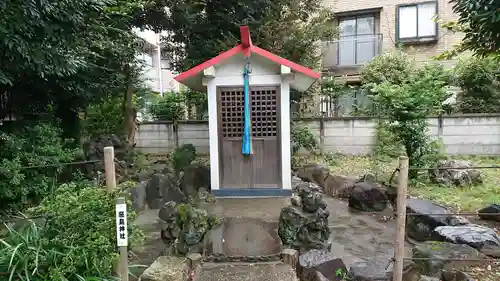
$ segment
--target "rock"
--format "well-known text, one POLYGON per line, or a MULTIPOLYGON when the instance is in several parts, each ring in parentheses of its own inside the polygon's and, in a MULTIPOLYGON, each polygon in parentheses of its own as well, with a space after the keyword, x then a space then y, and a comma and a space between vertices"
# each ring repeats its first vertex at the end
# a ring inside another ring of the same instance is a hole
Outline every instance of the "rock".
POLYGON ((298 190, 298 196, 300 200, 296 199, 292 200, 292 204, 282 209, 280 215, 279 220, 278 233, 284 245, 296 249, 327 249, 329 246, 328 239, 331 232, 328 226, 328 222, 329 212, 326 204, 322 198, 322 193, 318 192, 308 184, 301 184, 298 190))
POLYGON ((360 182, 366 182, 377 183, 377 177, 373 174, 369 173, 365 173, 364 175, 360 177, 357 181, 360 182))
POLYGON ((323 193, 323 189, 318 185, 316 183, 306 182, 302 182, 302 183, 296 186, 294 191, 298 193, 299 193, 303 190, 311 191, 319 193, 323 193))
MULTIPOLYGON (((393 263, 391 263, 389 259, 384 260, 384 259, 375 260, 375 257, 374 260, 363 262, 359 262, 355 263, 350 267, 349 272, 349 279, 346 280, 355 281, 392 281, 393 273, 393 263)), ((405 261, 403 271, 403 280, 408 281, 418 281, 420 277, 420 273, 415 264, 409 261, 405 261)))
POLYGON ((132 203, 132 208, 137 212, 143 211, 145 208, 147 204, 146 199, 146 191, 148 183, 148 180, 137 183, 134 187, 129 188, 127 191, 130 195, 130 196, 132 203))
POLYGON ((368 182, 359 182, 354 185, 349 198, 349 207, 360 211, 369 212, 378 212, 382 211, 387 207, 388 199, 384 189, 381 188, 376 184, 368 182))
POLYGON ((428 171, 431 181, 441 184, 452 184, 456 186, 465 186, 474 185, 482 182, 481 174, 479 170, 473 168, 473 163, 469 161, 455 160, 444 160, 439 163, 437 167, 443 169, 432 169, 428 171))
POLYGON ((146 269, 140 277, 138 281, 184 281, 186 277, 186 262, 184 258, 162 256, 155 260, 153 264, 146 269))
POLYGON ((431 277, 423 275, 422 275, 418 281, 441 281, 440 278, 436 277, 431 277))
POLYGON ((306 182, 310 182, 318 184, 320 187, 324 188, 324 182, 326 178, 329 174, 328 168, 324 165, 318 164, 308 164, 299 168, 296 173, 297 177, 306 182))
POLYGON ((178 186, 174 175, 172 174, 165 175, 161 174, 154 174, 149 181, 146 188, 146 199, 148 204, 151 209, 159 209, 163 203, 171 201, 178 203, 184 202, 188 199, 178 186))
POLYGON ((464 261, 458 261, 455 259, 486 259, 486 256, 485 256, 475 249, 467 245, 454 244, 446 242, 427 241, 415 246, 412 257, 417 258, 414 262, 421 267, 423 274, 433 277, 440 277, 441 271, 444 270, 459 269, 472 265, 479 264, 482 262, 464 261))
POLYGON ((291 184, 292 190, 296 190, 296 187, 300 184, 304 182, 298 177, 293 175, 291 179, 291 184))
POLYGON ((287 248, 282 251, 281 257, 284 263, 287 264, 291 265, 294 269, 297 267, 298 262, 299 252, 296 250, 287 248))
POLYGON ((476 280, 466 273, 460 271, 452 270, 454 271, 449 271, 443 270, 445 271, 442 271, 441 281, 476 281, 476 280))
POLYGON ((325 180, 324 189, 324 193, 327 195, 340 198, 349 198, 351 190, 352 190, 356 182, 356 178, 338 175, 337 176, 329 175, 325 180))
MULTIPOLYGON (((122 161, 126 156, 126 145, 117 135, 111 134, 109 135, 104 135, 97 137, 93 138, 89 140, 83 144, 83 150, 85 159, 89 161, 94 160, 100 160, 104 159, 104 148, 108 146, 113 146, 114 148, 115 160, 122 161)), ((104 162, 99 162, 86 165, 87 172, 91 176, 95 176, 95 171, 104 171, 104 162)), ((123 167, 117 163, 115 163, 116 174, 117 178, 121 178, 125 172, 126 165, 123 167)))
POLYGON ((499 221, 500 223, 500 204, 492 204, 478 211, 478 213, 479 217, 483 220, 495 221, 499 221), (497 214, 495 215, 487 215, 489 214, 497 214))
POLYGON ((425 241, 437 241, 441 240, 441 237, 435 233, 434 228, 441 226, 449 226, 464 225, 469 223, 465 218, 454 215, 446 208, 430 200, 422 199, 408 199, 407 204, 407 214, 420 214, 418 215, 407 215, 406 232, 407 236, 410 238, 420 242, 425 241), (449 214, 449 216, 438 214, 449 214))
POLYGON ((184 168, 180 181, 180 188, 187 196, 194 197, 198 195, 198 191, 202 188, 210 192, 210 169, 206 166, 199 164, 192 164, 184 168))
POLYGON ((437 227, 434 231, 450 242, 458 244, 466 244, 476 249, 486 255, 496 258, 500 258, 500 238, 494 230, 487 227, 476 225, 464 225, 460 226, 445 226, 437 227))
POLYGON ((327 251, 323 250, 311 250, 299 256, 299 261, 297 269, 297 273, 299 280, 304 281, 317 281, 317 272, 321 273, 327 280, 335 280, 338 275, 347 277, 348 272, 346 267, 342 259, 337 258, 327 251))

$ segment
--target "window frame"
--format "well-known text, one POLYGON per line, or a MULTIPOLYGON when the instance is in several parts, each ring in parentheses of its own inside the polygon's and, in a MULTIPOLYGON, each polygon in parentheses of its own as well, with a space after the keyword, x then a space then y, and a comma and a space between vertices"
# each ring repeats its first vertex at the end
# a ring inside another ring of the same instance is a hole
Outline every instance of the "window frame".
POLYGON ((419 19, 418 14, 419 16, 419 6, 427 4, 435 4, 435 14, 439 15, 439 8, 438 1, 422 1, 424 2, 419 2, 407 4, 396 5, 396 39, 398 43, 413 42, 433 42, 438 40, 439 27, 437 22, 434 22, 435 31, 435 35, 422 36, 418 36, 419 32, 418 27, 419 19), (404 38, 400 38, 400 13, 401 9, 406 7, 416 7, 416 20, 417 36, 413 37, 404 38))
MULTIPOLYGON (((377 16, 376 12, 370 12, 366 13, 359 13, 351 15, 343 15, 337 18, 337 28, 340 29, 340 25, 342 21, 346 20, 350 20, 355 19, 355 35, 339 35, 338 45, 340 42, 343 38, 352 38, 356 39, 358 36, 369 35, 373 35, 375 39, 374 49, 374 53, 376 53, 376 41, 378 40, 377 25, 377 16), (357 26, 358 26, 358 18, 373 18, 373 29, 372 33, 358 34, 357 26)), ((354 53, 354 66, 358 64, 358 59, 357 48, 354 53)), ((340 58, 340 49, 341 48, 337 47, 337 65, 343 67, 339 64, 340 58)))
POLYGON ((357 28, 356 29, 356 33, 355 35, 351 35, 343 36, 339 34, 339 38, 346 37, 356 37, 359 35, 376 35, 376 14, 374 13, 368 13, 364 14, 346 15, 339 17, 338 18, 337 23, 337 27, 340 28, 340 25, 343 20, 350 20, 354 19, 356 23, 356 28, 358 24, 358 19, 361 18, 367 18, 372 17, 374 22, 373 29, 373 33, 362 34, 358 34, 357 28))

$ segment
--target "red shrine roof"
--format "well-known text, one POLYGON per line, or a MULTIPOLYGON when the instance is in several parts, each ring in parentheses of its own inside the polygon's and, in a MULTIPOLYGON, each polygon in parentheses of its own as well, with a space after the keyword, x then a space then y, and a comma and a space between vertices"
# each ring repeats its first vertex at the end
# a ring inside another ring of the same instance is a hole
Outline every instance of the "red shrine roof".
POLYGON ((320 73, 269 52, 252 44, 249 30, 247 26, 240 26, 241 44, 238 45, 222 53, 217 56, 206 61, 174 77, 175 80, 189 87, 197 90, 199 89, 200 79, 198 76, 202 75, 204 70, 212 66, 217 65, 232 57, 241 53, 242 55, 247 56, 253 53, 277 64, 287 66, 295 73, 309 79, 299 79, 302 84, 293 83, 291 84, 292 88, 296 88, 302 90, 306 89, 320 77, 320 73))

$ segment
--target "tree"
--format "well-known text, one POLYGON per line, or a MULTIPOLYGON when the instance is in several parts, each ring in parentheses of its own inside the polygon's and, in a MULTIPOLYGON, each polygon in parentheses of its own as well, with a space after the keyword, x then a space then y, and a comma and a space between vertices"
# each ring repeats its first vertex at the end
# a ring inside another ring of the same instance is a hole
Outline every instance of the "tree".
MULTIPOLYGON (((447 85, 448 79, 448 75, 441 65, 425 65, 414 72, 408 79, 399 84, 394 84, 389 81, 385 81, 379 84, 372 84, 371 90, 372 90, 374 101, 383 114, 388 118, 388 130, 395 136, 397 141, 403 145, 412 167, 423 167, 438 154, 436 147, 430 139, 427 133, 428 129, 427 116, 441 114, 443 110, 443 103, 449 96, 443 87, 447 85)), ((410 173, 410 177, 414 178, 418 175, 414 169, 410 173)))
POLYGON ((465 37, 461 45, 461 50, 470 50, 479 55, 483 56, 494 53, 494 54, 498 54, 500 43, 500 1, 486 0, 450 0, 454 4, 453 9, 459 17, 457 24, 448 24, 449 27, 454 27, 465 33, 465 37))
POLYGON ((133 115, 130 96, 134 93, 134 84, 139 82, 139 66, 136 62, 136 54, 140 49, 140 41, 132 32, 132 27, 153 27, 160 29, 155 23, 155 18, 146 19, 144 15, 154 13, 160 15, 166 11, 152 1, 133 0, 129 1, 121 0, 110 1, 70 0, 33 2, 0 0, 1 15, 0 20, 0 59, 2 63, 0 70, 0 93, 8 97, 10 110, 16 116, 26 120, 33 120, 56 117, 62 121, 62 126, 67 136, 79 139, 79 113, 89 106, 119 93, 123 96, 123 105, 128 126, 133 115))
POLYGON ((236 45, 239 40, 239 25, 248 25, 252 32, 252 41, 261 47, 293 61, 312 67, 317 67, 321 54, 317 51, 318 43, 321 39, 333 37, 334 31, 333 25, 329 24, 330 16, 329 12, 321 8, 321 1, 315 0, 210 0, 204 1, 166 0, 166 6, 170 12, 164 23, 169 34, 163 38, 163 43, 171 57, 173 67, 178 71, 183 71, 208 59, 227 49, 236 45))

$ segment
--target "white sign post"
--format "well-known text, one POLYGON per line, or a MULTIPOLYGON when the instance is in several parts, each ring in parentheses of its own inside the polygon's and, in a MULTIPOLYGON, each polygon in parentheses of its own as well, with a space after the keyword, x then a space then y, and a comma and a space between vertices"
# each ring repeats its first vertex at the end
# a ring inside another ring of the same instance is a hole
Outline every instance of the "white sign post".
POLYGON ((116 202, 116 223, 117 245, 119 248, 119 256, 120 254, 118 272, 121 281, 128 281, 128 248, 127 250, 128 243, 127 220, 127 206, 124 198, 118 198, 116 202))

